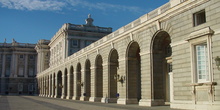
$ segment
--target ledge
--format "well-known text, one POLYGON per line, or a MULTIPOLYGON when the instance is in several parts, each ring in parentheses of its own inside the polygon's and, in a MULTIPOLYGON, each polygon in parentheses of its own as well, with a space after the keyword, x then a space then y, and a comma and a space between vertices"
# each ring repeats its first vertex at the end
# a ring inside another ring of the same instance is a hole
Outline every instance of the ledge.
POLYGON ((217 82, 206 82, 202 83, 193 83, 189 85, 191 86, 196 86, 209 85, 217 85, 217 82))
POLYGON ((200 37, 206 35, 210 35, 214 34, 214 32, 210 27, 206 27, 206 28, 201 29, 191 33, 187 39, 185 40, 187 41, 200 37))

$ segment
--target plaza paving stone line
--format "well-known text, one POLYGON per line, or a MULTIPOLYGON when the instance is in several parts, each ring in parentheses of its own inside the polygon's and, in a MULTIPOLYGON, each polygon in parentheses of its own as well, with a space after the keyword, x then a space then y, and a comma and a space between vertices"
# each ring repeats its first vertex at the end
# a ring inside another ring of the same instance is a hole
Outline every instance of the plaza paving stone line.
POLYGON ((147 107, 137 106, 139 105, 121 105, 109 103, 91 102, 79 101, 71 100, 59 99, 49 98, 34 96, 0 96, 0 110, 179 110, 177 109, 170 109, 170 107, 168 106, 147 107))

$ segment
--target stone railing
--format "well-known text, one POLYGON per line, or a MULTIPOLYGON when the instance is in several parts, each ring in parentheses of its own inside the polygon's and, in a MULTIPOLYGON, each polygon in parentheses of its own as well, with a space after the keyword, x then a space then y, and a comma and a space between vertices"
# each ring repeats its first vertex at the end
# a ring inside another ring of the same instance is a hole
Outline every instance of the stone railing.
POLYGON ((0 47, 16 47, 29 48, 35 48, 36 44, 23 43, 19 43, 15 42, 16 43, 0 43, 0 47))
POLYGON ((69 24, 69 25, 68 29, 71 30, 76 30, 87 31, 96 32, 107 33, 111 33, 112 32, 112 28, 108 28, 104 27, 93 26, 81 25, 69 24))

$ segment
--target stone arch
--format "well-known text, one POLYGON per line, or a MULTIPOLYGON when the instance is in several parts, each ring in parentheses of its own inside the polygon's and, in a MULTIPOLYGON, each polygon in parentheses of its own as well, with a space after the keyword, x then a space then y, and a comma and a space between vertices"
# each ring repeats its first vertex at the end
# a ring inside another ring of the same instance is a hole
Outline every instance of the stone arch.
POLYGON ((74 94, 73 90, 74 88, 74 73, 73 75, 74 69, 72 65, 71 64, 69 71, 70 76, 69 74, 70 79, 69 77, 70 80, 69 85, 69 93, 70 91, 69 95, 70 100, 74 94))
POLYGON ((84 89, 85 87, 84 91, 84 95, 86 98, 86 100, 90 99, 88 98, 91 97, 91 71, 90 67, 91 69, 91 64, 89 59, 88 58, 85 62, 85 77, 84 75, 85 79, 84 86, 85 84, 84 89))
POLYGON ((101 55, 97 55, 95 62, 95 97, 100 98, 104 97, 103 96, 103 64, 102 66, 103 62, 102 57, 101 55))
POLYGON ((53 85, 52 89, 53 88, 52 92, 53 90, 53 97, 55 97, 55 92, 56 94, 55 90, 56 92, 56 73, 53 73, 52 77, 53 75, 53 82, 52 80, 53 85))
POLYGON ((82 64, 78 63, 76 69, 76 87, 77 85, 76 90, 76 96, 78 100, 81 95, 81 81, 82 83, 81 76, 81 65, 82 64))
POLYGON ((46 77, 46 95, 48 98, 50 91, 49 93, 50 88, 49 90, 50 87, 49 82, 50 82, 50 78, 48 74, 46 77))
POLYGON ((49 84, 50 92, 49 96, 50 95, 49 97, 51 97, 53 92, 52 93, 53 89, 52 84, 53 86, 52 82, 53 84, 52 80, 53 82, 52 78, 53 78, 52 74, 48 75, 50 76, 50 84, 49 82, 50 86, 49 84))
POLYGON ((118 53, 116 49, 112 49, 109 54, 109 66, 108 68, 109 72, 108 70, 109 74, 108 73, 109 77, 108 75, 109 81, 109 87, 108 85, 109 89, 109 96, 110 100, 109 101, 117 102, 115 101, 117 100, 113 100, 117 98, 117 92, 118 94, 117 87, 117 82, 115 78, 116 75, 117 77, 118 73, 119 63, 118 61, 119 57, 118 53))
POLYGON ((58 71, 57 76, 57 98, 61 98, 63 85, 62 82, 62 71, 58 71))
POLYGON ((126 60, 127 70, 126 74, 127 78, 126 76, 127 86, 127 97, 128 101, 131 100, 131 102, 126 102, 129 103, 138 103, 141 98, 141 72, 140 55, 140 48, 138 43, 136 42, 131 42, 128 46, 126 57, 127 58, 126 60))
POLYGON ((157 101, 157 105, 164 105, 165 103, 170 101, 169 94, 170 94, 169 89, 169 76, 168 74, 170 70, 169 71, 170 64, 168 64, 166 59, 169 57, 171 57, 172 51, 170 44, 171 43, 171 39, 169 34, 165 31, 161 30, 156 33, 155 34, 152 39, 151 44, 151 62, 153 66, 152 67, 152 78, 153 82, 152 87, 152 96, 155 101, 157 101))
POLYGON ((67 68, 65 68, 64 72, 63 81, 64 79, 63 83, 64 81, 63 88, 64 86, 64 91, 63 94, 64 92, 63 97, 64 99, 67 95, 67 92, 68 88, 67 90, 68 83, 67 82, 68 76, 68 72, 67 68))

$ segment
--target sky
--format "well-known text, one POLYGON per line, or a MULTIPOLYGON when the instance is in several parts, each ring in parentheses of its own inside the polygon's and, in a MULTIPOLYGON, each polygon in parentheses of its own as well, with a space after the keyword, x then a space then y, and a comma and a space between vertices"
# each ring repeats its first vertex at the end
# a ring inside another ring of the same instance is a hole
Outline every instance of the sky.
POLYGON ((93 24, 96 26, 105 27, 112 27, 114 31, 126 25, 144 15, 170 1, 168 0, 0 0, 0 43, 2 43, 6 40, 7 43, 11 43, 13 38, 16 42, 23 43, 37 43, 41 39, 45 39, 50 40, 55 34, 62 26, 62 25, 66 23, 79 24, 85 24, 85 19, 88 18, 88 14, 91 14, 91 16, 94 20, 93 24))

